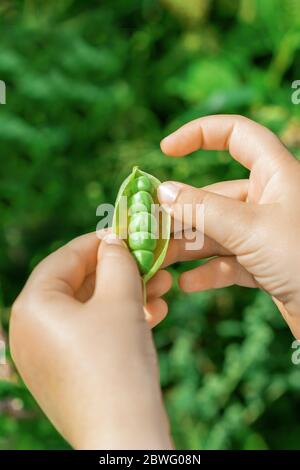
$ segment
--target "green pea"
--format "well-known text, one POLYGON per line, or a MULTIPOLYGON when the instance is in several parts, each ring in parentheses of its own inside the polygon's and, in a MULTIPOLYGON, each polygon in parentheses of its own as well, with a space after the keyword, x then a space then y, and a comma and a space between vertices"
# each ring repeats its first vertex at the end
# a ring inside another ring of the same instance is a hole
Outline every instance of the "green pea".
POLYGON ((170 228, 171 220, 170 215, 164 212, 164 218, 161 213, 152 211, 152 204, 159 204, 156 191, 160 183, 158 179, 151 175, 144 172, 136 167, 134 167, 131 174, 126 178, 120 188, 115 205, 115 211, 113 221, 113 232, 120 236, 124 237, 124 231, 127 238, 127 243, 137 263, 144 282, 145 283, 157 272, 165 257, 170 237, 170 228), (124 205, 120 203, 124 195, 127 197, 127 213, 120 214, 120 210, 124 211, 124 205), (124 219, 127 220, 127 229, 124 225, 124 219))
POLYGON ((129 247, 133 250, 147 250, 152 251, 155 249, 157 242, 156 240, 151 233, 147 232, 133 232, 135 233, 130 233, 128 237, 128 241, 129 247))
POLYGON ((143 212, 147 212, 151 213, 151 209, 154 202, 151 196, 148 192, 144 191, 139 191, 132 195, 132 196, 129 200, 129 205, 131 212, 132 213, 137 212, 141 212, 141 208, 143 207, 142 213, 143 212))
POLYGON ((148 211, 147 206, 141 203, 135 203, 133 204, 128 206, 128 216, 130 217, 134 215, 136 213, 143 213, 148 211))
POLYGON ((133 251, 132 253, 136 260, 140 270, 142 274, 146 274, 151 268, 153 264, 154 260, 154 256, 153 252, 145 250, 136 250, 138 251, 133 251))
POLYGON ((134 180, 133 187, 133 192, 135 193, 139 191, 145 191, 150 193, 151 194, 153 193, 153 189, 154 189, 150 180, 145 176, 140 176, 134 180))
POLYGON ((129 229, 129 233, 138 232, 142 231, 149 232, 155 234, 157 230, 157 223, 156 219, 154 215, 147 212, 138 212, 133 214, 130 218, 129 229))

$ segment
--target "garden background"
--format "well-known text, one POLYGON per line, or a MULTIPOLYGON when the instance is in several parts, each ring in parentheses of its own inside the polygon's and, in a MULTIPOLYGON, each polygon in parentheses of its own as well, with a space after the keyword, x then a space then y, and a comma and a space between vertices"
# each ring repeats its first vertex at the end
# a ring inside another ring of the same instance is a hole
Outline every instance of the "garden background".
MULTIPOLYGON (((184 159, 171 159, 163 156, 159 147, 160 139, 185 121, 210 113, 239 113, 256 120, 274 130, 294 153, 300 157, 300 107, 291 103, 292 81, 300 78, 300 2, 296 0, 123 0, 85 1, 75 0, 19 1, 3 0, 0 4, 0 79, 6 81, 7 103, 0 106, 0 309, 3 336, 7 335, 10 307, 32 269, 45 255, 76 236, 94 229, 97 223, 96 206, 103 202, 113 203, 120 183, 136 163, 162 180, 175 179, 199 186, 222 180, 245 177, 248 173, 224 152, 198 152, 184 159)), ((169 316, 154 331, 159 354, 162 385, 176 447, 190 449, 299 449, 300 367, 292 364, 292 336, 266 293, 237 287, 184 296, 176 286, 176 276, 186 265, 172 267, 175 280, 173 290, 168 294, 169 316)), ((41 412, 9 361, 8 366, 0 366, 0 449, 60 449, 68 447, 41 412)))

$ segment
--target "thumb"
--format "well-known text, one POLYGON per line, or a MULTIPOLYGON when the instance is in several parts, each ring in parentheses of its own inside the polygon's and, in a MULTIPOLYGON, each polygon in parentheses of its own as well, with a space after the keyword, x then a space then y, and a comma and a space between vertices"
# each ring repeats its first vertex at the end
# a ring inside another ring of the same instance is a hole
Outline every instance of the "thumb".
POLYGON ((99 297, 122 302, 125 300, 143 303, 142 292, 142 285, 141 280, 137 266, 133 258, 130 254, 125 243, 114 234, 110 233, 102 239, 98 252, 98 258, 96 272, 96 280, 94 298, 99 297))
POLYGON ((160 202, 168 212, 172 215, 175 220, 181 221, 182 230, 188 230, 192 227, 208 236, 216 241, 225 248, 236 254, 241 241, 241 234, 248 233, 252 226, 254 218, 256 213, 252 204, 244 202, 221 195, 176 182, 165 182, 160 185, 158 189, 158 197, 160 202))

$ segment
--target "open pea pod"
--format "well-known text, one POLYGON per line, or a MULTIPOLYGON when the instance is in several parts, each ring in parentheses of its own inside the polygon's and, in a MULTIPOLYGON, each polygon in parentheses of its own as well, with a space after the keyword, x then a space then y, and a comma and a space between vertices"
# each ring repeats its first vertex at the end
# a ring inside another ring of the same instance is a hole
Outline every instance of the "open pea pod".
POLYGON ((139 169, 138 167, 134 167, 131 174, 125 179, 120 188, 116 200, 113 221, 113 232, 124 240, 127 244, 138 265, 144 284, 158 271, 165 258, 169 242, 170 236, 171 217, 162 208, 159 204, 157 196, 157 188, 160 182, 157 178, 139 169))

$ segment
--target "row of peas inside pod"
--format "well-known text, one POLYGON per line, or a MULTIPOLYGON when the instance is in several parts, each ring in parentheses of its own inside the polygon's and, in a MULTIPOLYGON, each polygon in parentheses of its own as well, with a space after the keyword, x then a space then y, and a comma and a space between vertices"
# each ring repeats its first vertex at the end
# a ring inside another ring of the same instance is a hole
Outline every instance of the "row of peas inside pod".
POLYGON ((144 282, 145 283, 157 272, 164 260, 167 250, 170 237, 170 233, 171 219, 169 214, 163 210, 159 203, 157 196, 157 188, 160 184, 159 180, 153 176, 141 170, 137 167, 134 167, 130 175, 125 179, 120 188, 116 199, 113 223, 113 232, 126 242, 137 263, 144 282))

